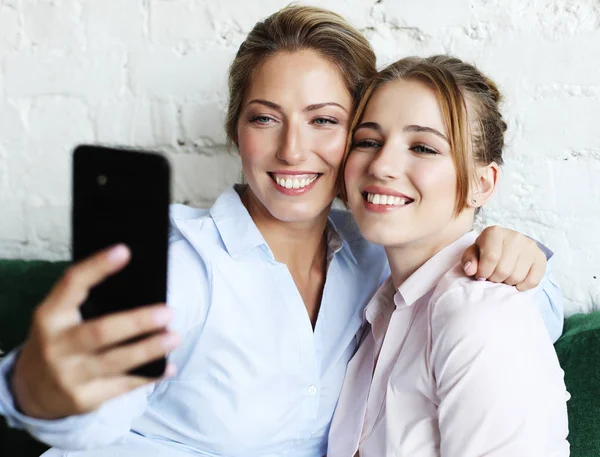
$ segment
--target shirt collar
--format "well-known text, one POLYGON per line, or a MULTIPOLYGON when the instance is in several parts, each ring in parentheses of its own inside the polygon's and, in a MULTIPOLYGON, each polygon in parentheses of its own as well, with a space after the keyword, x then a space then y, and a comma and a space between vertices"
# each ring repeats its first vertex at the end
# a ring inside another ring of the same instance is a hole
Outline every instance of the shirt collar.
POLYGON ((236 190, 236 186, 232 186, 221 194, 210 209, 210 214, 218 230, 226 249, 231 256, 235 258, 250 250, 263 245, 268 248, 267 244, 248 212, 236 190))
MULTIPOLYGON (((273 260, 273 255, 262 235, 242 202, 237 190, 239 185, 234 185, 224 191, 217 199, 209 210, 210 215, 213 220, 228 253, 235 258, 257 247, 262 247, 273 260)), ((352 260, 357 263, 347 244, 337 230, 333 221, 329 218, 327 226, 327 259, 329 263, 335 254, 344 248, 352 260)), ((194 230, 181 230, 190 242, 194 244, 194 230)), ((184 229, 186 224, 194 224, 193 220, 176 220, 177 227, 184 229)), ((199 245, 204 240, 198 240, 199 245)))
POLYGON ((396 292, 391 275, 390 274, 377 291, 367 306, 364 311, 364 319, 372 325, 378 317, 389 307, 393 307, 393 302, 392 298, 396 292))
MULTIPOLYGON (((348 257, 356 266, 358 262, 352 251, 351 247, 346 239, 341 236, 340 232, 344 233, 344 231, 338 229, 334 221, 329 216, 328 221, 327 243, 329 251, 328 252, 328 261, 337 253, 343 249, 348 256, 348 257)), ((339 223, 356 224, 352 216, 344 218, 344 222, 339 223)))
POLYGON ((477 235, 473 230, 465 234, 451 244, 447 246, 432 257, 408 278, 403 283, 398 289, 394 297, 394 302, 397 307, 404 307, 411 306, 418 300, 434 288, 439 282, 444 274, 449 271, 452 267, 459 263, 465 250, 475 242, 477 235))

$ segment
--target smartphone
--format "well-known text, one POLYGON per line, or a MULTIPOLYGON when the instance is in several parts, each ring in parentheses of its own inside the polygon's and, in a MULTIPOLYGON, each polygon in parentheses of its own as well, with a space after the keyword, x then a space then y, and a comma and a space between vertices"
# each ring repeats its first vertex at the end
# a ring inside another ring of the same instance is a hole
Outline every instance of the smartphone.
MULTIPOLYGON (((135 150, 87 145, 80 145, 73 151, 72 250, 75 263, 102 249, 118 243, 125 243, 131 251, 131 260, 125 268, 92 289, 89 296, 80 309, 83 319, 91 319, 111 313, 166 301, 170 189, 170 166, 168 160, 160 154, 135 150)), ((159 377, 163 375, 167 361, 163 358, 131 370, 131 374, 148 377, 159 377)), ((138 340, 150 335, 142 335, 138 340)))

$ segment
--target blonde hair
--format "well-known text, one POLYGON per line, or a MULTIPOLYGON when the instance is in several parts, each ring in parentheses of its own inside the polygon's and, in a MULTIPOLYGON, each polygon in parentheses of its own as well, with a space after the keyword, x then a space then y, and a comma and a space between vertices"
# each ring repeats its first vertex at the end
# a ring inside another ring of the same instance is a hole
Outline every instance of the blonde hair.
MULTIPOLYGON (((427 58, 409 57, 399 60, 380 71, 368 84, 361 98, 351 127, 344 167, 350 151, 351 137, 363 114, 366 106, 373 93, 382 85, 397 80, 417 79, 429 85, 437 93, 449 138, 452 156, 457 175, 457 199, 454 213, 456 217, 464 208, 467 203, 474 162, 489 164, 494 162, 501 166, 503 162, 504 133, 507 127, 499 108, 502 97, 495 83, 478 70, 475 66, 464 62, 457 58, 445 55, 435 55, 427 58), (467 110, 467 101, 473 110, 471 118, 467 110)), ((344 173, 340 173, 341 185, 341 198, 346 202, 347 196, 343 177, 344 173)))
POLYGON ((225 124, 228 146, 237 142, 237 125, 244 96, 251 83, 253 75, 268 58, 279 52, 294 52, 302 50, 313 50, 335 65, 356 104, 361 86, 376 74, 376 57, 370 44, 361 33, 338 14, 321 8, 291 5, 273 14, 263 21, 257 23, 241 45, 229 69, 229 101, 225 124))

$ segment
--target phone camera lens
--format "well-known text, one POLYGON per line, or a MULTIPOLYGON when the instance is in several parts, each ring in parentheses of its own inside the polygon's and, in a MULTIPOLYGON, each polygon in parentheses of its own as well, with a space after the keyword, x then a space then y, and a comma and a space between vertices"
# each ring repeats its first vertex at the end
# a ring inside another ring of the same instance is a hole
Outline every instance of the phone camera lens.
POLYGON ((105 186, 108 180, 108 179, 106 175, 100 175, 97 177, 97 181, 100 186, 105 186))

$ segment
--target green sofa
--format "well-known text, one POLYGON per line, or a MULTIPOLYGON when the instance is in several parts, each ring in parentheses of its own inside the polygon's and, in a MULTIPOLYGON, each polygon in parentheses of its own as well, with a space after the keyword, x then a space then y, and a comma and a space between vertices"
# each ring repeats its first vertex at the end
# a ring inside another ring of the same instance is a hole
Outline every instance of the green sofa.
MULTIPOLYGON (((600 457, 600 312, 584 315, 575 315, 566 320, 563 335, 555 346, 565 373, 566 384, 572 398, 568 404, 569 412, 571 453, 571 457, 600 457)), ((67 263, 63 262, 22 261, 16 260, 0 260, 0 347, 6 352, 17 346, 25 339, 32 311, 66 267, 67 263)), ((24 432, 7 428, 4 421, 0 421, 0 457, 18 457, 38 456, 46 449, 44 445, 33 440, 24 432)))

